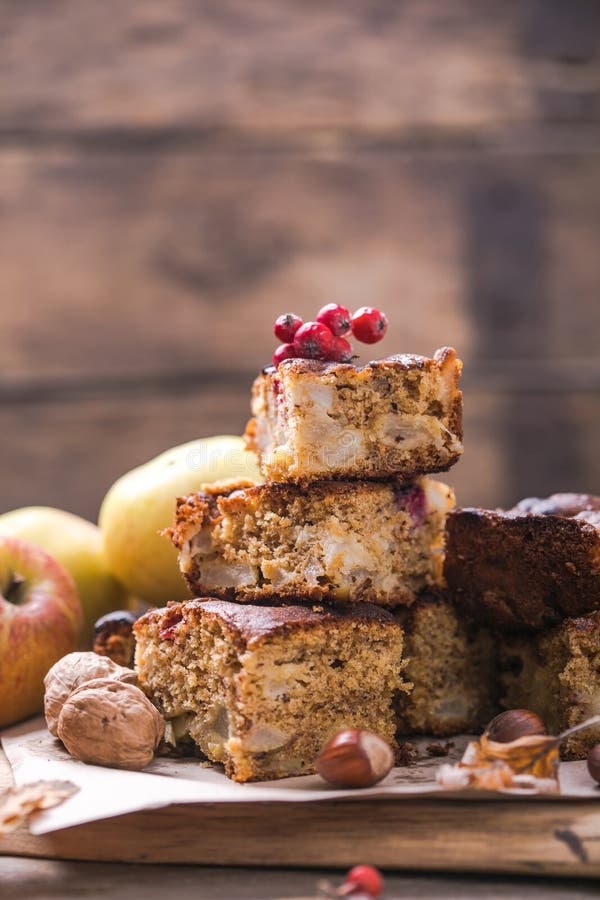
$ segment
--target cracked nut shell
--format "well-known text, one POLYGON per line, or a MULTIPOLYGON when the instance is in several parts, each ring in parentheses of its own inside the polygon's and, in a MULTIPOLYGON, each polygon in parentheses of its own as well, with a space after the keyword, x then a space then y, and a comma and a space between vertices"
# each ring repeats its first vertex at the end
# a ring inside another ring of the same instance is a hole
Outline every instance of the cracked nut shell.
POLYGON ((150 763, 165 731, 164 719, 140 689, 134 685, 109 679, 96 679, 82 685, 73 692, 64 704, 58 722, 58 736, 71 756, 85 763, 135 770, 142 769, 150 763))
POLYGON ((91 652, 73 652, 63 657, 49 670, 44 679, 45 692, 44 701, 44 711, 48 729, 52 735, 57 736, 58 721, 63 705, 73 691, 86 682, 99 678, 137 684, 137 676, 133 670, 120 666, 107 657, 100 656, 91 652))
POLYGON ((547 735, 547 730, 545 724, 537 714, 527 709, 510 709, 493 718, 484 732, 489 740, 501 743, 508 743, 528 735, 547 735))

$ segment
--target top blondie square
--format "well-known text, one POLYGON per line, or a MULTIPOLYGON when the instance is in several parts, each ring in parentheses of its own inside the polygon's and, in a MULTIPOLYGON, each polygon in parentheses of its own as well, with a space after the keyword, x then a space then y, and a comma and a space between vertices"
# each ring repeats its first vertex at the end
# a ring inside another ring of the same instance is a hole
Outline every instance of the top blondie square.
POLYGON ((255 380, 252 391, 252 417, 247 426, 245 436, 247 447, 257 454, 262 477, 269 481, 305 484, 322 479, 398 480, 409 481, 421 475, 449 470, 462 454, 462 394, 458 386, 462 365, 453 348, 445 347, 437 350, 432 358, 411 354, 395 355, 361 365, 295 358, 283 360, 277 367, 269 366, 255 380))

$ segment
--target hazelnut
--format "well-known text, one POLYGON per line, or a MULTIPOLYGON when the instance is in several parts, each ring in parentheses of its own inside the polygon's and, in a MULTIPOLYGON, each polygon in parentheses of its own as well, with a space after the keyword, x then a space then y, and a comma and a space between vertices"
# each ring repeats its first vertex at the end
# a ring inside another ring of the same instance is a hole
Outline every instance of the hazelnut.
POLYGON ((44 701, 44 710, 48 729, 52 735, 56 736, 59 717, 64 703, 73 691, 85 682, 99 678, 137 684, 137 676, 133 670, 119 666, 107 657, 99 656, 93 652, 73 652, 63 657, 51 667, 44 679, 45 692, 44 701))
POLYGON ((108 657, 119 665, 131 667, 133 663, 135 644, 135 638, 133 632, 133 626, 139 615, 129 610, 116 610, 108 613, 97 620, 94 626, 94 640, 93 649, 95 653, 108 657))
POLYGON ((485 731, 487 738, 492 741, 502 743, 508 743, 528 735, 547 735, 547 730, 545 724, 537 714, 527 709, 511 709, 500 714, 491 720, 485 731))
POLYGON ((596 743, 589 751, 587 759, 587 767, 590 775, 596 782, 600 783, 600 743, 596 743))
POLYGON ((58 722, 58 736, 71 756, 86 763, 134 770, 143 768, 151 762, 165 731, 164 719, 140 689, 134 685, 109 679, 99 678, 83 684, 72 693, 63 705, 58 722))
POLYGON ((363 788, 371 786, 382 780, 390 771, 394 763, 394 756, 391 748, 381 737, 367 730, 355 729, 345 729, 334 735, 325 745, 318 756, 316 764, 317 771, 324 780, 337 787, 350 788, 363 788))

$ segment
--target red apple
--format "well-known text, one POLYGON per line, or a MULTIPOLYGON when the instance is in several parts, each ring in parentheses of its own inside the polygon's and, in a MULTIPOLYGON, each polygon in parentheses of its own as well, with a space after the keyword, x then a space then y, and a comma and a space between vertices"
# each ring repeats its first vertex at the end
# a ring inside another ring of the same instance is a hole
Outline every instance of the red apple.
POLYGON ((82 611, 74 581, 65 569, 52 557, 37 546, 16 538, 0 536, 0 727, 19 721, 41 709, 43 697, 43 678, 50 667, 64 655, 77 649, 83 620, 82 611))

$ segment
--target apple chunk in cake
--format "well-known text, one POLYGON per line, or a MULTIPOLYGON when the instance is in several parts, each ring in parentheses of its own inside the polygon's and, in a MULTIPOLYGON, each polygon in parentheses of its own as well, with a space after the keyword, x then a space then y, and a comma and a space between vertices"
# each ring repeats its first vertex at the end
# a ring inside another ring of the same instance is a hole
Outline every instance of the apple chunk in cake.
POLYGON ((168 533, 179 550, 179 566, 195 596, 207 595, 244 602, 265 601, 297 597, 330 602, 371 602, 388 607, 411 603, 420 592, 441 582, 445 517, 454 500, 452 490, 440 482, 423 479, 408 486, 392 482, 321 482, 302 487, 290 484, 266 484, 249 487, 216 485, 178 501, 175 525, 168 533))
POLYGON ((361 366, 300 359, 285 359, 277 368, 267 367, 254 383, 252 399, 253 418, 248 424, 245 436, 248 448, 257 454, 264 479, 282 482, 302 482, 331 478, 380 479, 396 476, 405 482, 419 475, 448 470, 462 453, 462 397, 458 384, 462 364, 452 348, 442 348, 431 358, 414 355, 393 356, 361 366))
POLYGON ((225 765, 226 774, 238 782, 273 779, 314 772, 316 758, 323 744, 340 729, 347 727, 371 729, 394 746, 395 725, 393 695, 408 688, 401 676, 402 629, 389 612, 370 605, 330 609, 306 606, 271 607, 245 606, 218 600, 194 600, 149 612, 136 622, 136 666, 139 682, 168 721, 170 734, 193 741, 208 759, 225 765))

